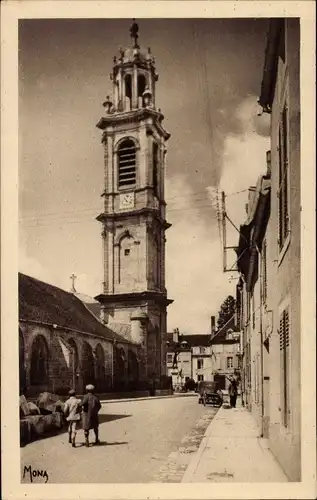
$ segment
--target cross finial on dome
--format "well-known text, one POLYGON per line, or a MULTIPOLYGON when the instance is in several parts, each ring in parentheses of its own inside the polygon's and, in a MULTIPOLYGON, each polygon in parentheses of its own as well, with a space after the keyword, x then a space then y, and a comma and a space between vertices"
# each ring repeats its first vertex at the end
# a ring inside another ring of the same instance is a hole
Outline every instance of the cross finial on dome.
POLYGON ((133 19, 133 22, 130 29, 130 33, 133 43, 133 47, 135 48, 139 48, 137 41, 138 39, 138 33, 139 29, 138 25, 135 21, 135 19, 133 19))

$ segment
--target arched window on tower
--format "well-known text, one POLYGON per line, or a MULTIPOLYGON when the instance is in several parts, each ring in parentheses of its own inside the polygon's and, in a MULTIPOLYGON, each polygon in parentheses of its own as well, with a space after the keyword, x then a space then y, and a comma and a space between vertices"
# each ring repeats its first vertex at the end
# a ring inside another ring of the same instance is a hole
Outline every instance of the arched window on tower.
POLYGON ((159 186, 158 177, 158 144, 155 142, 153 142, 153 194, 158 197, 158 184, 159 186))
POLYGON ((118 149, 118 185, 119 189, 121 188, 134 187, 136 183, 136 147, 134 142, 130 139, 125 139, 120 145, 118 149))
POLYGON ((138 107, 143 107, 143 97, 142 97, 144 90, 145 92, 146 84, 146 79, 144 75, 143 74, 139 74, 138 77, 137 91, 138 103, 138 107))
POLYGON ((128 73, 125 77, 125 104, 126 110, 131 110, 132 98, 132 76, 129 74, 128 73))

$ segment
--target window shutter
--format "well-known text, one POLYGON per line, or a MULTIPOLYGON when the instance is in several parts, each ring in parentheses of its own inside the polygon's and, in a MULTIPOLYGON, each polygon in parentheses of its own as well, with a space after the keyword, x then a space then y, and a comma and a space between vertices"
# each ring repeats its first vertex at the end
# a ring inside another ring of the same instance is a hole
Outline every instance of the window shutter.
POLYGON ((281 351, 284 350, 284 320, 283 322, 284 316, 284 310, 280 317, 279 331, 280 343, 280 349, 281 351))
POLYGON ((281 398, 281 404, 282 420, 285 427, 287 427, 289 421, 290 407, 289 403, 290 399, 290 366, 289 343, 290 345, 289 336, 289 311, 287 307, 282 313, 280 317, 280 329, 279 333, 280 339, 280 376, 281 390, 280 394, 281 398))
POLYGON ((284 242, 287 237, 289 230, 289 211, 288 188, 289 177, 288 170, 289 165, 288 158, 288 110, 286 102, 280 115, 279 132, 279 179, 278 196, 279 200, 278 205, 278 238, 279 250, 283 247, 284 242))
POLYGON ((287 308, 284 312, 284 320, 285 342, 285 372, 286 370, 285 377, 285 406, 284 423, 285 427, 289 425, 290 413, 290 342, 289 335, 290 337, 289 326, 289 312, 287 308))

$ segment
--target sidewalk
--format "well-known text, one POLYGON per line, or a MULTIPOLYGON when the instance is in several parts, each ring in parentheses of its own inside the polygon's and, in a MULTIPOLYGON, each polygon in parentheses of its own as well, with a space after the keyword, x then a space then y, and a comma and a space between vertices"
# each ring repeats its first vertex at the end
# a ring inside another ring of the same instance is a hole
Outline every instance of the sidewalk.
POLYGON ((222 482, 288 482, 288 479, 274 458, 269 449, 267 440, 259 437, 260 433, 253 417, 249 411, 242 407, 239 401, 236 409, 228 408, 226 404, 221 408, 207 429, 199 448, 197 452, 193 457, 182 479, 182 483, 195 482, 211 482, 215 483, 222 482))

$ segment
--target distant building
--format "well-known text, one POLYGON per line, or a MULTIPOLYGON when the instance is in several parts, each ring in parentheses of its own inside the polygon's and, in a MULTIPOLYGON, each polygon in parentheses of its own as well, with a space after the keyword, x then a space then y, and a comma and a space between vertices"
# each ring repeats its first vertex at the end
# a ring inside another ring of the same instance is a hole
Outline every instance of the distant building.
POLYGON ((248 210, 248 218, 241 228, 241 234, 238 251, 238 263, 241 277, 237 289, 237 298, 241 328, 243 332, 243 380, 247 406, 261 425, 263 435, 268 437, 271 450, 291 481, 301 481, 301 380, 300 265, 301 237, 300 176, 300 92, 299 84, 300 27, 298 18, 271 20, 268 35, 261 92, 259 103, 264 111, 271 114, 271 149, 267 156, 267 173, 260 178, 256 188, 252 188, 248 210))
POLYGON ((235 374, 240 374, 240 333, 236 331, 235 319, 234 315, 230 320, 213 334, 210 341, 210 351, 211 370, 212 376, 211 380, 218 382, 219 386, 222 390, 227 390, 230 383, 229 378, 235 374))
POLYGON ((123 387, 127 389, 138 384, 138 346, 119 335, 102 324, 74 294, 20 273, 19 274, 19 329, 20 371, 20 392, 33 397, 44 391, 65 394, 72 387, 78 392, 83 393, 86 384, 93 383, 98 392, 106 392, 123 387))
MULTIPOLYGON (((184 385, 186 378, 192 378, 195 382, 208 381, 214 380, 214 374, 215 370, 219 372, 218 367, 215 367, 213 348, 210 333, 200 334, 181 334, 177 331, 167 334, 167 357, 166 362, 167 370, 167 374, 172 377, 174 387, 184 385)), ((232 350, 229 347, 228 354, 228 358, 232 357, 232 370, 230 358, 228 361, 229 365, 228 371, 224 369, 222 373, 233 373, 233 368, 237 365, 233 359, 235 354, 230 355, 232 350)), ((238 341, 230 339, 224 342, 229 345, 236 344, 238 341)), ((223 337, 219 337, 219 341, 223 341, 223 337)), ((221 363, 220 370, 224 364, 221 363)))
POLYGON ((213 381, 212 364, 210 341, 210 334, 196 334, 194 335, 189 335, 183 336, 191 346, 192 350, 192 377, 196 382, 207 381, 213 381))

